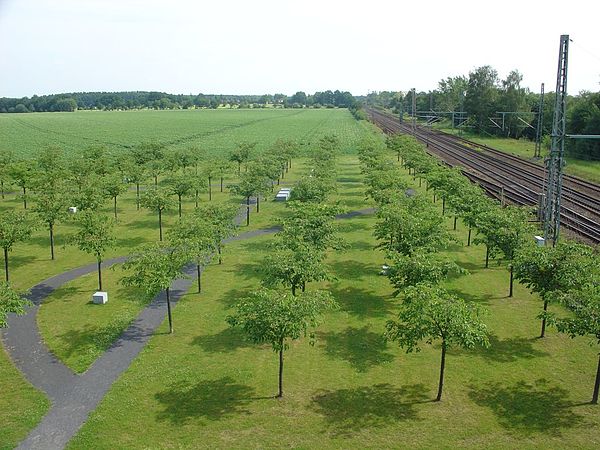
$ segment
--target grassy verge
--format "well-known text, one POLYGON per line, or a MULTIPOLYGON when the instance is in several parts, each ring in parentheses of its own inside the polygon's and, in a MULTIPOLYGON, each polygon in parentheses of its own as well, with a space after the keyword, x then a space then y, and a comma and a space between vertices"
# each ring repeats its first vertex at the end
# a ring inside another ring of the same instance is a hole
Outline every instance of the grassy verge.
MULTIPOLYGON (((533 159, 535 143, 525 139, 514 139, 491 137, 484 137, 463 132, 462 136, 477 143, 484 144, 495 149, 516 155, 529 160, 533 159)), ((567 157, 566 160, 565 172, 596 183, 600 183, 600 161, 585 161, 567 157)), ((443 128, 440 130, 452 134, 458 134, 457 129, 443 128)), ((548 156, 548 150, 542 149, 542 157, 548 156)), ((537 161, 542 165, 543 161, 537 161)))
POLYGON ((31 386, 21 375, 16 367, 14 367, 4 349, 0 347, 0 450, 8 450, 14 448, 40 420, 49 408, 49 402, 45 395, 31 386))
MULTIPOLYGON (((323 325, 318 328, 316 345, 313 349, 305 339, 293 344, 286 355, 283 401, 276 401, 277 359, 269 347, 251 345, 239 334, 229 329, 224 321, 232 305, 248 290, 259 286, 260 265, 269 237, 231 243, 229 260, 222 266, 211 266, 205 274, 205 289, 202 295, 188 293, 175 310, 176 334, 156 336, 113 387, 68 448, 253 448, 276 447, 313 448, 376 448, 389 447, 450 448, 460 447, 479 448, 596 448, 600 442, 600 420, 596 408, 584 403, 590 398, 597 353, 582 339, 573 340, 552 331, 545 340, 537 339, 540 301, 518 285, 513 298, 506 298, 508 275, 503 266, 483 270, 484 248, 459 244, 448 251, 472 274, 449 282, 449 287, 467 299, 484 304, 489 310, 488 322, 493 346, 487 350, 449 352, 445 396, 441 403, 434 402, 439 364, 439 346, 425 346, 420 354, 408 354, 381 339, 385 321, 395 313, 398 303, 386 278, 377 274, 385 258, 373 249, 373 217, 364 216, 341 222, 344 237, 350 245, 348 252, 331 255, 329 261, 338 281, 321 285, 331 291, 342 305, 339 311, 328 314, 323 325)), ((359 177, 356 163, 342 175, 359 177)), ((457 232, 459 242, 466 241, 466 230, 461 226, 457 232)))

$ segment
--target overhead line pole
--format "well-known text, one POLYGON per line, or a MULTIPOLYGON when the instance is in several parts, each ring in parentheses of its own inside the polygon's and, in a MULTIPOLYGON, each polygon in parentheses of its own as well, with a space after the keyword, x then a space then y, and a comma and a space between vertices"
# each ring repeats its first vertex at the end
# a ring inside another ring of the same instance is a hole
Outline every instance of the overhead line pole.
POLYGON ((537 124, 536 131, 536 139, 535 144, 534 157, 540 158, 541 152, 541 143, 543 120, 544 93, 544 83, 541 83, 540 100, 538 110, 537 124))
POLYGON ((557 243, 559 236, 562 181, 562 173, 564 165, 564 145, 566 137, 566 113, 567 79, 569 35, 561 35, 560 40, 556 90, 555 106, 554 110, 550 156, 548 160, 548 182, 546 188, 544 215, 544 235, 546 243, 552 241, 553 247, 557 243))
POLYGON ((412 125, 413 135, 417 134, 416 133, 416 90, 414 87, 412 90, 412 125))

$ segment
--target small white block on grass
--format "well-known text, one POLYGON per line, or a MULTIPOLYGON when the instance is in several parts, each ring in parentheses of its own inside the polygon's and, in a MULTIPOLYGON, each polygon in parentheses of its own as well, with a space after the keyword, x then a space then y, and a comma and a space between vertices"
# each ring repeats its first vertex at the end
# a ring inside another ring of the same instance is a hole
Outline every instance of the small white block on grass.
POLYGON ((535 236, 534 238, 536 242, 539 247, 544 247, 545 245, 545 239, 543 237, 539 236, 535 236))
POLYGON ((68 208, 69 213, 73 214, 77 213, 77 207, 73 206, 68 208))
POLYGON ((98 291, 93 294, 92 300, 94 304, 106 304, 108 301, 108 292, 98 291))

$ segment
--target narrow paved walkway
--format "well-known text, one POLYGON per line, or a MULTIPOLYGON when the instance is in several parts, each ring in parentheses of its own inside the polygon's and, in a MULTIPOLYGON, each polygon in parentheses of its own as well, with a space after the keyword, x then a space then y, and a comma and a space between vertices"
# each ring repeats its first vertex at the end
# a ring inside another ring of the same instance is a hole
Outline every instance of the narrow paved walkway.
MULTIPOLYGON (((96 270, 96 262, 49 278, 31 289, 29 297, 34 304, 24 316, 9 315, 8 326, 0 335, 8 352, 15 364, 33 385, 47 394, 53 405, 38 425, 17 448, 22 449, 63 449, 87 419, 111 386, 139 353, 166 317, 166 298, 164 292, 160 294, 145 308, 112 346, 82 375, 75 374, 49 351, 38 331, 36 317, 40 306, 48 295, 65 283, 96 270)), ((197 276, 194 264, 185 268, 187 278, 174 281, 171 287, 171 300, 173 308, 189 288, 197 276)), ((224 242, 243 240, 274 233, 281 229, 277 226, 242 233, 224 242)), ((338 220, 374 213, 373 207, 339 215, 338 220)), ((120 257, 104 261, 102 266, 107 267, 124 262, 128 257, 120 257)), ((245 215, 245 204, 242 210, 245 215)))

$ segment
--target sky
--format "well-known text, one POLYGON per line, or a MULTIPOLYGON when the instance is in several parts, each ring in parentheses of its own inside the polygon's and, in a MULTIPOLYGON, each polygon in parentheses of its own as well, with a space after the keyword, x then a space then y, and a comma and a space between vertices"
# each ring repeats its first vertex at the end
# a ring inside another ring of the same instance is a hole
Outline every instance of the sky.
POLYGON ((555 89, 560 34, 570 34, 568 93, 600 90, 600 39, 598 33, 600 2, 592 0, 504 0, 498 1, 452 0, 167 0, 0 0, 0 97, 18 97, 66 92, 99 91, 156 91, 187 94, 288 94, 340 89, 360 96, 373 91, 434 90, 441 79, 451 76, 466 75, 479 66, 492 65, 502 79, 514 68, 523 74, 523 86, 537 93, 543 81, 547 92, 555 89))

